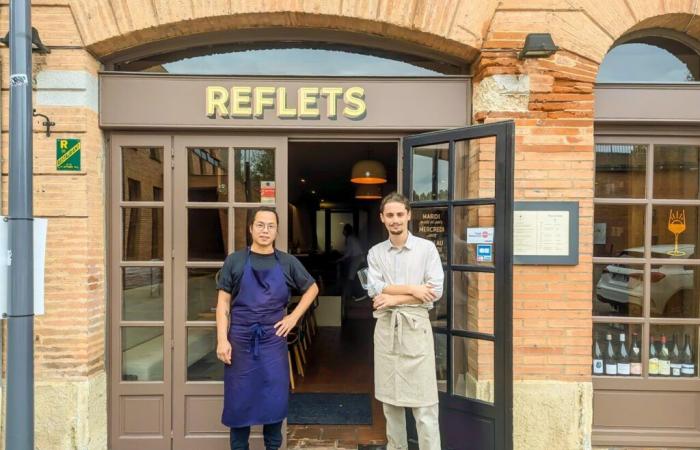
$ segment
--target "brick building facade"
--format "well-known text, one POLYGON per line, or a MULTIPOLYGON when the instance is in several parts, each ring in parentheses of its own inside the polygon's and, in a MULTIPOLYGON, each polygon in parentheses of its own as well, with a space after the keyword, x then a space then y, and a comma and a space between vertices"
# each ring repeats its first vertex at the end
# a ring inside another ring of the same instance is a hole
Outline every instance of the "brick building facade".
MULTIPOLYGON (((373 35, 439 52, 469 64, 472 76, 472 122, 476 124, 515 120, 515 200, 579 201, 579 263, 574 266, 515 266, 513 282, 513 442, 516 449, 587 449, 597 442, 594 431, 594 385, 591 374, 594 198, 595 158, 594 146, 595 82, 600 63, 616 41, 628 33, 663 28, 700 40, 699 4, 695 1, 597 0, 459 1, 387 0, 251 1, 215 0, 34 0, 32 21, 52 53, 34 56, 34 107, 57 123, 48 139, 38 118, 34 123, 34 214, 49 219, 46 284, 46 315, 36 318, 36 448, 49 449, 108 449, 108 317, 107 260, 108 145, 98 124, 97 77, 105 61, 130 49, 184 37, 233 30, 281 27, 308 30, 332 30, 373 35), (76 173, 55 171, 55 138, 78 137, 82 142, 82 169, 76 173), (559 49, 551 58, 518 59, 527 33, 550 32, 559 49)), ((7 214, 9 49, 1 47, 2 85, 2 213, 7 214)), ((0 34, 7 31, 9 5, 0 1, 0 34)))

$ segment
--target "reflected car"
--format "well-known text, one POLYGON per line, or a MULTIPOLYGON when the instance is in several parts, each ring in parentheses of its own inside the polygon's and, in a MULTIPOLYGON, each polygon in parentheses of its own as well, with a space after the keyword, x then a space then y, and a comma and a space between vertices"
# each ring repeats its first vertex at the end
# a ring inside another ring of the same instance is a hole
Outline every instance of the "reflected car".
MULTIPOLYGON (((629 267, 617 264, 609 264, 604 268, 596 286, 596 296, 598 301, 608 305, 612 314, 635 315, 641 315, 643 304, 643 267, 629 267)), ((671 317, 678 315, 671 310, 683 305, 683 297, 686 292, 692 292, 694 287, 694 271, 681 264, 653 264, 651 268, 650 279, 651 293, 651 315, 671 317)), ((694 244, 679 244, 678 249, 683 255, 677 257, 668 253, 674 251, 674 245, 653 245, 651 258, 678 259, 692 258, 694 253, 694 244)), ((642 258, 644 254, 644 247, 628 248, 621 252, 618 257, 642 258)))

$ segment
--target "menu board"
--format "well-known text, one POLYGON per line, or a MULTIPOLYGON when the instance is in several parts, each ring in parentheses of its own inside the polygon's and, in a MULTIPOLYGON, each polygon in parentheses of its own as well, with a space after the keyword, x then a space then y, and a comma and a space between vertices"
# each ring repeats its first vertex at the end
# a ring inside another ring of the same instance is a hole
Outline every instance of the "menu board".
POLYGON ((515 264, 578 265, 578 202, 515 202, 513 221, 513 252, 515 264))
POLYGON ((448 220, 446 208, 434 208, 430 209, 417 209, 412 211, 413 232, 417 235, 433 242, 436 246, 442 261, 447 261, 447 228, 448 220))

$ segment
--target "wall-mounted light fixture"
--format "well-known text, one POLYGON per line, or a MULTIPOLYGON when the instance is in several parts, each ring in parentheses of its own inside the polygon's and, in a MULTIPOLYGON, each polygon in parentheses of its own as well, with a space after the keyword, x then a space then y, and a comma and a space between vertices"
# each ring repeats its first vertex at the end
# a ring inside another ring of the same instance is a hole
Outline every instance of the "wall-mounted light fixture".
POLYGON ((50 137, 50 131, 51 127, 56 125, 55 122, 51 121, 49 117, 43 114, 39 113, 36 112, 36 109, 33 109, 33 117, 41 117, 45 119, 45 121, 41 124, 46 127, 46 137, 50 137))
MULTIPOLYGON (((46 54, 51 53, 51 50, 42 43, 38 30, 34 27, 32 27, 32 52, 35 52, 39 54, 46 54)), ((2 38, 0 38, 0 43, 4 44, 4 45, 9 47, 9 32, 2 38)))
POLYGON ((521 51, 518 55, 518 59, 531 58, 549 57, 559 49, 554 43, 550 33, 529 33, 526 37, 523 49, 521 51))

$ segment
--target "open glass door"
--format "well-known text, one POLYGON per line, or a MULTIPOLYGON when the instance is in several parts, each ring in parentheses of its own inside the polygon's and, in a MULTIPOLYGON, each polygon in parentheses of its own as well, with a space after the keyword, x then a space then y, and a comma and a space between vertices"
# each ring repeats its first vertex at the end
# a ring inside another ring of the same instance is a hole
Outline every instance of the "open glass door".
POLYGON ((412 208, 411 230, 414 234, 430 239, 435 243, 441 256, 445 272, 445 290, 442 298, 431 312, 431 320, 435 337, 436 370, 440 397, 440 423, 443 449, 462 449, 499 450, 512 449, 512 227, 513 203, 514 123, 509 121, 409 136, 404 139, 404 194, 410 199, 412 208))

